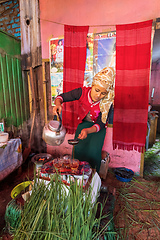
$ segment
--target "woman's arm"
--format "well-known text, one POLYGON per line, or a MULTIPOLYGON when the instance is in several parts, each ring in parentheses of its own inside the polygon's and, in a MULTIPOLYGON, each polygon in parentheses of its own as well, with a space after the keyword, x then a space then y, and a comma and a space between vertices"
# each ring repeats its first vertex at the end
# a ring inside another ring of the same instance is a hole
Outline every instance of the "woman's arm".
POLYGON ((63 93, 58 96, 58 99, 60 96, 63 102, 68 102, 72 101, 79 100, 82 94, 82 88, 80 87, 81 88, 77 88, 72 90, 68 92, 63 93))
POLYGON ((88 137, 86 136, 91 133, 97 132, 97 128, 95 126, 91 126, 93 127, 87 128, 82 129, 80 135, 79 133, 78 138, 82 140, 88 137))
MULTIPOLYGON (((87 138, 87 135, 91 133, 97 132, 97 128, 96 125, 98 125, 100 130, 104 128, 106 124, 104 124, 101 120, 101 113, 100 113, 98 118, 95 124, 94 126, 93 124, 93 126, 89 128, 85 128, 81 130, 81 132, 78 137, 78 138, 83 140, 83 139, 87 138)), ((108 123, 109 117, 113 108, 113 105, 111 105, 108 115, 107 121, 108 123)))
POLYGON ((80 96, 81 98, 82 92, 82 88, 80 87, 81 88, 77 88, 65 93, 63 93, 57 96, 57 98, 55 100, 55 106, 53 108, 53 114, 56 115, 57 115, 57 111, 59 111, 60 114, 62 110, 62 103, 64 102, 68 102, 72 101, 79 100, 80 96))

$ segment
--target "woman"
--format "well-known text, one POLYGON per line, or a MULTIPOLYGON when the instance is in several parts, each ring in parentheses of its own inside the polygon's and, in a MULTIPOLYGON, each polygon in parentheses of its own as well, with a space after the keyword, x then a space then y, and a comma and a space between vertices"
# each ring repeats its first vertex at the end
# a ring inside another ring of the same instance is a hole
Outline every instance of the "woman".
POLYGON ((75 100, 79 101, 79 109, 78 126, 76 131, 75 138, 77 138, 81 141, 74 147, 74 157, 81 161, 85 161, 89 162, 92 168, 96 168, 97 172, 99 172, 101 161, 101 157, 102 149, 106 131, 105 127, 108 121, 111 110, 113 106, 114 96, 114 69, 110 67, 106 67, 94 76, 92 84, 92 87, 81 87, 73 90, 66 93, 60 94, 55 100, 55 105, 53 109, 53 114, 56 115, 58 110, 61 114, 63 102, 75 101, 75 100))

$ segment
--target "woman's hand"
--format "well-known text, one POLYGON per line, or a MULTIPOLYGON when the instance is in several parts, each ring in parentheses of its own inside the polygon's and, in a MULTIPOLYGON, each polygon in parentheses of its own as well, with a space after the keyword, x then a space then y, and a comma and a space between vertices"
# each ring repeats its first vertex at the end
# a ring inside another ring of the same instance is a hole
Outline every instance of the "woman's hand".
POLYGON ((59 112, 59 115, 61 113, 62 109, 62 107, 60 106, 54 106, 53 109, 53 115, 57 115, 58 116, 57 112, 59 112))
POLYGON ((93 127, 87 128, 82 129, 80 135, 79 133, 78 138, 82 140, 88 137, 86 136, 91 133, 97 132, 97 128, 95 126, 91 126, 93 127))
POLYGON ((59 112, 60 115, 62 111, 61 99, 60 101, 60 99, 57 99, 55 103, 56 104, 53 108, 53 115, 57 115, 58 116, 57 112, 59 112))
POLYGON ((87 138, 88 133, 87 128, 86 129, 82 129, 80 134, 78 135, 78 139, 84 140, 83 139, 87 138))

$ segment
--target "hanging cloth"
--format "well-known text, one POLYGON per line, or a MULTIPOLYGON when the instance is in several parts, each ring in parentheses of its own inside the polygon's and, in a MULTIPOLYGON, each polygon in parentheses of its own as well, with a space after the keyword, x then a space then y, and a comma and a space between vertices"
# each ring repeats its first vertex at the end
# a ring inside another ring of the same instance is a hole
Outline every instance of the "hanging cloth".
MULTIPOLYGON (((84 75, 85 68, 86 54, 86 47, 87 35, 89 27, 87 26, 73 26, 65 25, 64 28, 64 56, 63 77, 63 92, 67 92, 74 89, 79 87, 83 87, 84 75)), ((77 121, 78 115, 78 111, 79 107, 77 101, 73 101, 75 102, 64 103, 62 114, 63 116, 63 124, 66 129, 67 132, 71 134, 75 133, 78 124, 77 121)))
POLYGON ((152 20, 144 22, 124 25, 120 25, 116 26, 116 69, 115 92, 114 108, 113 131, 113 149, 119 148, 117 149, 132 150, 136 150, 142 153, 144 148, 146 139, 147 127, 148 109, 149 87, 150 66, 151 52, 151 40, 152 20))

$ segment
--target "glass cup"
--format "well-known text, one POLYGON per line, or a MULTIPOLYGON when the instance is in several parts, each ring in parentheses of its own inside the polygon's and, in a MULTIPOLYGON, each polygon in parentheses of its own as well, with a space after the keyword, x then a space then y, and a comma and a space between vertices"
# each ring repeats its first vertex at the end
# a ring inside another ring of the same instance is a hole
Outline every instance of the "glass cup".
POLYGON ((59 158, 56 159, 58 160, 54 162, 54 166, 56 169, 60 169, 61 168, 63 164, 63 160, 59 158))
POLYGON ((79 164, 79 160, 75 159, 71 159, 70 166, 70 167, 72 171, 73 172, 77 172, 78 170, 79 164))
POLYGON ((70 168, 71 158, 69 155, 65 155, 64 157, 63 155, 63 164, 65 168, 70 168))

